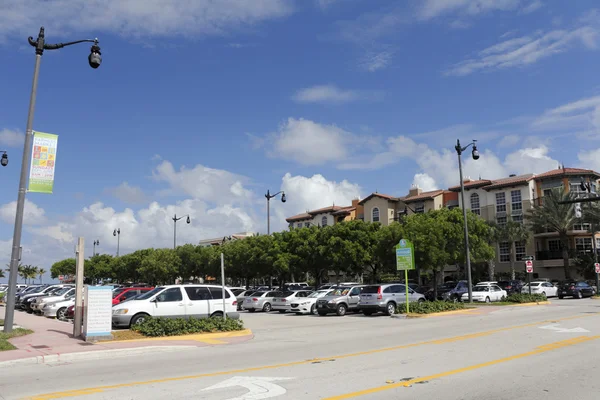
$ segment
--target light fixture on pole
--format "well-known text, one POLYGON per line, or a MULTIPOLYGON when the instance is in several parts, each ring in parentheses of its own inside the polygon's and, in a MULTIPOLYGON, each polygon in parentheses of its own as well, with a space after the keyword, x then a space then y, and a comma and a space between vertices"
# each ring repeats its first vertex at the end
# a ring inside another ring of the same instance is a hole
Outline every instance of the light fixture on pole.
MULTIPOLYGON (((35 48, 35 60, 32 85, 25 136, 16 209, 13 240, 10 264, 9 284, 8 288, 4 324, 4 331, 8 333, 12 332, 14 319, 15 295, 22 232, 25 200, 32 148, 33 134, 33 123, 41 58, 45 50, 55 50, 75 44, 87 42, 93 42, 88 60, 90 66, 95 69, 99 67, 102 61, 100 49, 98 45, 98 39, 93 39, 80 40, 72 42, 53 44, 49 44, 45 42, 45 29, 41 26, 37 39, 30 37, 28 39, 29 44, 35 48)), ((9 162, 5 153, 0 160, 0 164, 5 165, 9 162)))
POLYGON ((477 141, 474 140, 466 146, 462 147, 458 139, 455 147, 458 157, 459 171, 460 179, 461 197, 463 216, 464 230, 465 250, 468 292, 468 299, 469 303, 472 303, 472 279, 471 274, 470 251, 469 246, 467 214, 464 196, 464 186, 461 155, 467 149, 472 146, 472 157, 475 161, 479 159, 479 153, 477 149, 477 141))
POLYGON ((117 238, 117 257, 119 257, 120 245, 120 228, 118 228, 113 231, 113 236, 116 236, 117 238))
POLYGON ((4 167, 8 165, 8 159, 7 152, 2 150, 1 152, 3 153, 1 158, 0 159, 0 164, 4 167))
POLYGON ((265 196, 267 200, 267 234, 270 235, 270 199, 274 198, 280 194, 281 194, 281 199, 282 203, 286 203, 286 196, 283 190, 272 195, 271 195, 269 189, 265 195, 265 196))
POLYGON ((100 243, 99 240, 95 240, 93 243, 93 256, 96 256, 97 254, 95 250, 96 246, 99 246, 100 243))
POLYGON ((177 247, 176 232, 177 221, 187 217, 186 221, 187 225, 191 223, 191 219, 189 215, 186 215, 181 217, 177 217, 176 215, 176 213, 172 219, 174 222, 174 249, 178 248, 177 247))

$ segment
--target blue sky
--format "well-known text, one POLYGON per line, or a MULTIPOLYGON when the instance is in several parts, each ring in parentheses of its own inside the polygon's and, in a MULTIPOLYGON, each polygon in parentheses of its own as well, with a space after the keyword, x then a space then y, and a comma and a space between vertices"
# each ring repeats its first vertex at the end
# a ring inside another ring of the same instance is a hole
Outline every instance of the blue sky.
POLYGON ((49 43, 99 37, 104 64, 97 71, 87 67, 88 43, 43 54, 34 129, 59 135, 55 190, 53 195, 29 194, 26 210, 23 263, 45 267, 72 254, 76 236, 85 236, 89 255, 92 241, 100 239, 99 252, 116 253, 113 228, 121 228, 121 253, 145 247, 172 246, 174 213, 192 216, 192 224, 178 226, 179 244, 243 231, 266 232, 265 191, 286 190, 288 203, 272 202, 272 229, 284 229, 286 216, 336 203, 342 205, 374 191, 403 196, 414 182, 426 190, 451 186, 459 182, 454 145, 458 137, 465 143, 477 138, 482 156, 478 162, 466 161, 466 176, 496 178, 513 173, 543 172, 559 165, 600 169, 600 101, 598 81, 600 18, 594 1, 508 0, 433 0, 393 2, 382 0, 311 0, 195 1, 190 6, 175 0, 136 0, 44 1, 24 0, 16 3, 0 0, 0 35, 2 90, 0 101, 0 150, 8 150, 10 165, 1 169, 3 186, 0 198, 0 263, 9 261, 22 146, 35 52, 26 42, 44 25, 49 43))

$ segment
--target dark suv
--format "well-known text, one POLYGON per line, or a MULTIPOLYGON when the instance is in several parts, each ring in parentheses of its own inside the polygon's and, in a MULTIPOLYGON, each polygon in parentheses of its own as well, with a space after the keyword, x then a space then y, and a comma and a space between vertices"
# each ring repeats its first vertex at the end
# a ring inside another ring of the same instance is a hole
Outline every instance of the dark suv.
POLYGON ((576 281, 567 281, 562 283, 558 290, 558 295, 559 299, 571 296, 580 299, 584 297, 590 297, 595 295, 596 290, 585 281, 574 282, 576 281))
POLYGON ((521 293, 521 290, 524 285, 525 284, 521 281, 517 280, 509 280, 505 281, 498 281, 498 286, 499 286, 504 290, 506 291, 508 295, 514 294, 517 293, 521 293))
POLYGON ((441 300, 459 302, 463 294, 468 292, 468 288, 467 281, 461 281, 455 282, 447 282, 437 288, 437 299, 434 298, 434 289, 429 289, 425 294, 426 299, 431 301, 436 300, 441 300))

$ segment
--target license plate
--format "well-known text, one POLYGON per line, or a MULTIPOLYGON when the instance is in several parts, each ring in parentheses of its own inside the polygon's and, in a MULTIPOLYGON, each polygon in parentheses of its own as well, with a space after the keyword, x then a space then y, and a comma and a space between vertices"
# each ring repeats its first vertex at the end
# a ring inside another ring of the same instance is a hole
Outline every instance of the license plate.
POLYGON ((323 305, 322 304, 318 304, 317 307, 319 308, 323 308, 323 305))
POLYGON ((566 294, 567 292, 566 291, 562 291, 562 294, 566 294))

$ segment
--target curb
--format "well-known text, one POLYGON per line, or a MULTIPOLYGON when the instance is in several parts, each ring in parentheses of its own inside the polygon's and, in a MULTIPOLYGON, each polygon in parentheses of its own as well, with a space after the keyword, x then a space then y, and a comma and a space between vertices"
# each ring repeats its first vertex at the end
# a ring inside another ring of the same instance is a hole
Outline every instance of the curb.
POLYGON ((542 301, 540 302, 530 303, 516 304, 508 306, 509 307, 518 307, 533 306, 546 305, 553 304, 549 301, 542 301))
POLYGON ((151 337, 137 339, 117 340, 112 340, 102 341, 98 343, 128 343, 135 342, 158 341, 180 341, 184 340, 193 341, 212 341, 220 339, 254 335, 250 329, 245 329, 240 331, 234 331, 214 333, 205 333, 185 335, 173 336, 151 337))
POLYGON ((472 308, 474 309, 456 310, 448 311, 435 313, 425 314, 418 314, 414 313, 404 314, 395 314, 390 317, 394 318, 399 318, 403 319, 410 318, 425 318, 441 316, 457 314, 467 314, 477 310, 476 308, 472 308))
POLYGON ((82 360, 93 360, 108 359, 116 357, 121 357, 151 353, 166 352, 186 350, 199 347, 195 346, 147 346, 145 347, 123 349, 114 349, 94 351, 60 354, 44 355, 0 362, 0 367, 5 367, 40 364, 63 362, 82 360))

